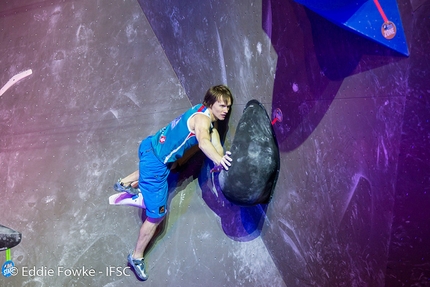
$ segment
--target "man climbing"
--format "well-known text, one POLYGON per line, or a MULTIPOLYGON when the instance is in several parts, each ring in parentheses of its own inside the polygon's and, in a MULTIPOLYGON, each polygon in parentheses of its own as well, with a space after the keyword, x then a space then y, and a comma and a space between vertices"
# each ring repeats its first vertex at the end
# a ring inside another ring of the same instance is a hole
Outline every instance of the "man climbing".
POLYGON ((139 279, 144 280, 148 278, 145 268, 144 259, 144 253, 158 226, 164 218, 167 212, 168 184, 167 179, 172 165, 183 156, 186 151, 196 145, 215 165, 228 170, 232 160, 228 151, 224 153, 217 127, 217 121, 224 121, 228 116, 233 100, 232 92, 224 84, 208 88, 202 104, 192 107, 165 127, 159 130, 155 135, 149 136, 141 142, 138 153, 139 157, 139 170, 118 181, 114 186, 114 190, 134 193, 139 191, 143 194, 147 217, 141 227, 134 251, 128 255, 128 261, 134 270, 139 279))

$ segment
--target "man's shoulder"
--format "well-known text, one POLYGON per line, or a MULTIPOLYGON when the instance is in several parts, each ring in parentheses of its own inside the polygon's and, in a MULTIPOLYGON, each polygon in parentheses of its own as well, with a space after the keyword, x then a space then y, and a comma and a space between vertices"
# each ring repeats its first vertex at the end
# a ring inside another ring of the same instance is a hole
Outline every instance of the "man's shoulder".
POLYGON ((203 113, 195 113, 192 118, 195 124, 204 125, 208 127, 208 129, 211 124, 211 121, 210 116, 207 115, 203 113))
POLYGON ((212 125, 210 117, 205 114, 201 113, 195 113, 191 119, 189 120, 191 121, 190 123, 191 129, 195 132, 197 132, 197 130, 201 131, 203 129, 208 131, 211 129, 212 125))

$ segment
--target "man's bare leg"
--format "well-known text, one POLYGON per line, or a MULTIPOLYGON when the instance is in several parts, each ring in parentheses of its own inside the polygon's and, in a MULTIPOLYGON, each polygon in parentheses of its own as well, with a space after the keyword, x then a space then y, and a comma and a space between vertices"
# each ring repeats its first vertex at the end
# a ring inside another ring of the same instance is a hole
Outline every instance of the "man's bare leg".
POLYGON ((139 172, 137 169, 136 171, 127 176, 119 181, 123 184, 122 185, 126 187, 130 185, 134 188, 137 188, 138 186, 139 172))
POLYGON ((139 234, 135 249, 134 250, 132 256, 134 259, 138 259, 143 258, 145 249, 152 238, 153 237, 158 225, 161 223, 164 218, 165 217, 156 219, 148 217, 142 225, 139 234))

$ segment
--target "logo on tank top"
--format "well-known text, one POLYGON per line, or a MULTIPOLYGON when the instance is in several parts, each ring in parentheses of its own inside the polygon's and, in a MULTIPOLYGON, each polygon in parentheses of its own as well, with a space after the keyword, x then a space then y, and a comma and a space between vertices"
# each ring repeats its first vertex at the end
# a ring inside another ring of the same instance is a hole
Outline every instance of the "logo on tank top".
POLYGON ((174 129, 180 120, 181 120, 182 116, 182 115, 176 118, 172 121, 171 120, 170 126, 171 124, 171 129, 174 129))
POLYGON ((163 144, 166 140, 166 136, 162 135, 159 140, 159 143, 163 144))

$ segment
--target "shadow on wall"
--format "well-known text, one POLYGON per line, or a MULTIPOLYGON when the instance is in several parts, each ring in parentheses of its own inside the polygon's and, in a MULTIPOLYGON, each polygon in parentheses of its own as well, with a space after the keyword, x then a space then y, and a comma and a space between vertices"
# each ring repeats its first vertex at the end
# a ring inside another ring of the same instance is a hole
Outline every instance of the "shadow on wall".
POLYGON ((206 203, 220 218, 221 222, 221 226, 225 234, 230 238, 237 241, 250 241, 258 237, 261 233, 267 207, 267 204, 260 204, 248 207, 244 207, 236 205, 227 200, 221 191, 217 190, 215 184, 220 173, 211 173, 209 169, 213 168, 208 164, 206 164, 199 177, 199 184, 202 191, 202 198, 206 203))
MULTIPOLYGON (((275 128, 280 150, 285 152, 292 151, 302 144, 315 129, 329 108, 340 88, 344 78, 368 70, 386 65, 391 62, 402 59, 401 55, 345 29, 341 28, 301 5, 291 1, 279 0, 263 0, 262 15, 263 29, 270 39, 278 57, 273 92, 272 111, 279 107, 282 111, 284 116, 283 122, 276 124, 275 128), (367 55, 372 56, 371 64, 366 63, 365 69, 359 65, 360 60, 367 55)), ((358 94, 358 91, 348 91, 348 96, 359 97, 365 97, 365 94, 358 94)))
POLYGON ((221 191, 218 191, 214 184, 217 180, 219 173, 213 173, 209 171, 213 168, 213 163, 199 150, 190 160, 180 167, 181 177, 178 182, 191 176, 198 179, 199 185, 202 191, 202 198, 211 210, 220 217, 221 226, 225 234, 230 238, 234 240, 243 242, 250 241, 258 237, 261 233, 267 208, 267 204, 261 204, 250 207, 242 207, 234 204, 227 200, 221 191))

